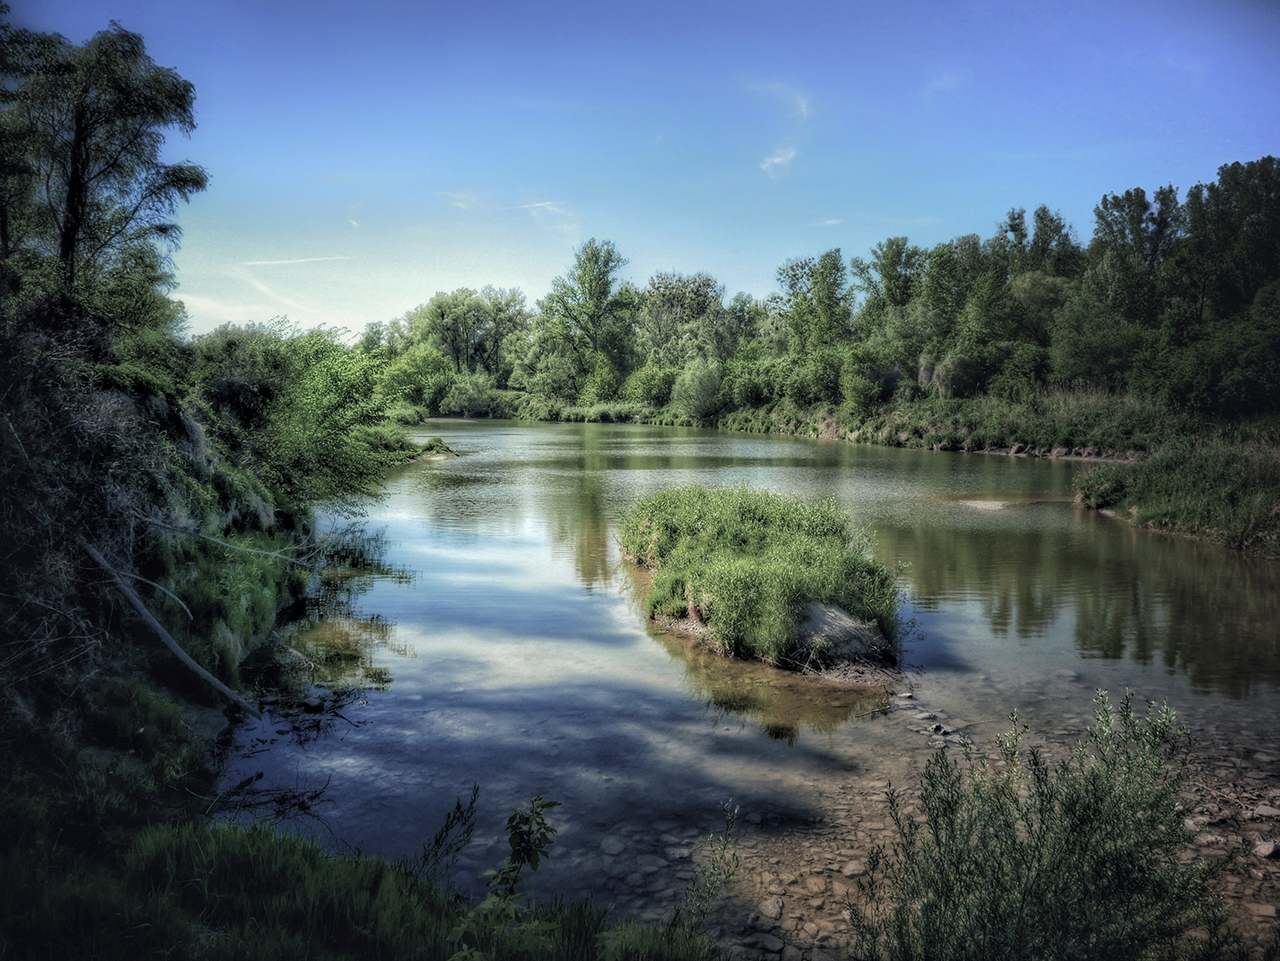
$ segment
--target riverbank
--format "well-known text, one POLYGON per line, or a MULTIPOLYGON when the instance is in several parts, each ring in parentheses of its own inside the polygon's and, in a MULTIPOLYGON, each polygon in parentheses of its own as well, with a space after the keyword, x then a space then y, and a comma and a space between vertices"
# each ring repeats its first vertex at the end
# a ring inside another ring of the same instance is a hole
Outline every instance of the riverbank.
POLYGON ((1077 500, 1090 509, 1110 508, 1117 517, 1149 530, 1182 534, 1268 558, 1280 557, 1280 419, 1273 416, 1231 422, 1182 413, 1141 398, 1097 392, 1059 392, 1014 401, 990 396, 965 399, 930 396, 896 399, 861 416, 823 405, 803 407, 786 398, 760 407, 723 412, 698 422, 669 407, 655 408, 619 401, 586 406, 564 405, 526 395, 506 399, 503 411, 523 420, 649 424, 661 426, 703 426, 731 432, 780 434, 911 449, 1096 461, 1097 465, 1077 478, 1077 500))

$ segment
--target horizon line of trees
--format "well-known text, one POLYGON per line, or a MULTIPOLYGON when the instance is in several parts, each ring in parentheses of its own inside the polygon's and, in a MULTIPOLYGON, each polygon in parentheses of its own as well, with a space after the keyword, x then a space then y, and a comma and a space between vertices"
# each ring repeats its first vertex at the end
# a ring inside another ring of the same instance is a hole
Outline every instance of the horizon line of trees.
POLYGON ((785 262, 778 270, 779 291, 760 299, 743 292, 726 301, 725 286, 706 273, 658 272, 642 288, 619 276, 627 261, 611 241, 592 238, 579 247, 569 268, 531 308, 522 291, 490 287, 442 292, 397 320, 367 326, 355 349, 386 361, 385 396, 432 413, 502 410, 497 392, 516 391, 557 403, 588 406, 616 401, 658 408, 678 399, 682 414, 701 421, 722 410, 761 406, 786 398, 805 406, 824 403, 856 419, 895 396, 965 397, 985 393, 1022 400, 1050 387, 1139 393, 1171 407, 1231 418, 1274 412, 1280 399, 1280 162, 1270 156, 1220 167, 1215 183, 1193 185, 1182 199, 1173 185, 1106 194, 1094 209, 1094 236, 1083 246, 1071 226, 1047 206, 1012 209, 990 237, 969 234, 923 249, 900 235, 875 244, 868 256, 845 259, 840 249, 785 262))

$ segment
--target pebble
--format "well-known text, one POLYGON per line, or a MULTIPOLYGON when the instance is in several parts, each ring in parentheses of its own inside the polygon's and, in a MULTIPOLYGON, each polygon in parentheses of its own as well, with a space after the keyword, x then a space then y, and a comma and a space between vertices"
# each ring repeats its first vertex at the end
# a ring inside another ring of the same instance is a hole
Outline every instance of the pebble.
POLYGON ((865 866, 861 860, 855 859, 850 861, 842 867, 840 873, 846 877, 853 878, 851 877, 860 876, 866 873, 865 866))
POLYGON ((601 850, 608 855, 617 855, 621 853, 625 850, 626 846, 625 842, 618 838, 614 837, 606 837, 601 843, 601 850))
POLYGON ((1252 854, 1257 857, 1264 859, 1280 858, 1280 849, 1275 842, 1269 841, 1259 841, 1252 849, 1252 854))
POLYGON ((773 897, 764 901, 759 904, 757 909, 762 916, 771 920, 777 920, 781 916, 783 907, 782 902, 779 898, 773 897))
POLYGON ((1259 818, 1280 818, 1280 809, 1267 805, 1263 804, 1257 806, 1254 810, 1254 815, 1259 818))

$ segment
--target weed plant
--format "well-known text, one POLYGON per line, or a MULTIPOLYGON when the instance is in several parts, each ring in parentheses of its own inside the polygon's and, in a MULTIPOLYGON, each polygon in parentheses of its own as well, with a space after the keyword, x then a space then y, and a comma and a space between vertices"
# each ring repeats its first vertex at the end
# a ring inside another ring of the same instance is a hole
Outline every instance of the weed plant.
POLYGON ((1114 961, 1186 957, 1248 957, 1236 940, 1222 930, 1226 908, 1214 885, 1226 862, 1183 859, 1195 832, 1186 828, 1183 800, 1189 739, 1170 708, 1151 705, 1141 717, 1128 694, 1116 708, 1099 692, 1094 726, 1074 752, 1055 767, 1037 750, 1023 753, 1016 713, 1011 731, 1001 738, 995 764, 965 743, 962 763, 944 748, 928 761, 919 794, 920 818, 906 812, 903 795, 890 790, 890 812, 900 838, 890 848, 874 850, 849 913, 855 932, 854 956, 862 961, 1057 961, 1114 961))
POLYGON ((808 502, 744 487, 714 490, 688 486, 662 492, 639 501, 622 521, 620 535, 624 552, 655 572, 645 607, 649 616, 692 617, 705 623, 721 653, 757 657, 775 665, 791 656, 798 644, 796 626, 806 602, 815 601, 840 606, 851 614, 876 623, 890 640, 896 637, 898 601, 894 573, 870 557, 865 535, 852 532, 847 518, 832 501, 808 502))

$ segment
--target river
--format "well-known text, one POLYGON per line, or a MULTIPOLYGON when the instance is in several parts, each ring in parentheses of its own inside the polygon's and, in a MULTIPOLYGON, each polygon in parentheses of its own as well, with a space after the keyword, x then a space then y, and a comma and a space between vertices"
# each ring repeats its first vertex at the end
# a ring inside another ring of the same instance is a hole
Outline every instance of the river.
POLYGON ((456 885, 475 894, 477 874, 507 854, 501 828, 508 810, 537 794, 563 802, 551 815, 559 833, 534 888, 617 902, 619 912, 656 920, 670 910, 690 878, 696 842, 719 824, 721 804, 730 799, 741 809, 744 870, 718 920, 726 937, 769 896, 783 905, 781 916, 753 926, 799 943, 842 947, 838 906, 867 844, 888 837, 881 799, 887 784, 911 784, 946 731, 990 746, 1015 709, 1041 743, 1069 745, 1090 723, 1097 689, 1171 703, 1206 746, 1275 779, 1277 762, 1266 754, 1280 711, 1280 566, 1193 541, 1146 532, 1073 505, 1071 482, 1080 462, 891 449, 806 439, 626 425, 457 422, 431 425, 462 456, 406 466, 390 475, 385 499, 369 508, 369 530, 385 532, 385 559, 398 573, 365 577, 350 607, 290 639, 304 654, 341 666, 341 682, 361 687, 308 735, 278 716, 240 728, 226 783, 262 773, 261 789, 325 789, 314 818, 298 822, 328 845, 397 857, 416 854, 474 782, 481 787, 477 835, 455 870, 456 885), (901 569, 907 676, 892 696, 849 691, 759 665, 722 660, 646 624, 615 537, 619 516, 640 496, 685 483, 755 486, 807 497, 833 497, 870 536, 876 557, 901 569))

